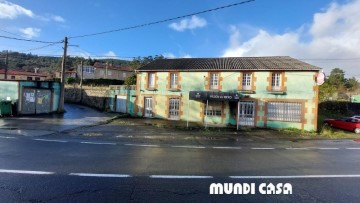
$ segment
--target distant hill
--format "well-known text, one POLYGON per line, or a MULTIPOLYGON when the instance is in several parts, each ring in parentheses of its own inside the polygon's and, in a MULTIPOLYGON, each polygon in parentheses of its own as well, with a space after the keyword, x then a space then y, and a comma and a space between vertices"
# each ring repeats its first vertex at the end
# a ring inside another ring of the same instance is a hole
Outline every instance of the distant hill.
MULTIPOLYGON (((46 73, 53 74, 57 70, 61 70, 62 57, 43 56, 39 56, 35 55, 16 52, 8 52, 8 68, 11 70, 34 72, 34 68, 39 68, 39 73, 46 73)), ((131 61, 122 60, 114 59, 86 59, 82 57, 67 57, 67 61, 66 66, 68 68, 75 67, 83 61, 85 65, 92 65, 96 62, 106 63, 107 62, 112 63, 115 65, 127 66, 131 65, 131 61)), ((6 51, 0 51, 0 69, 4 68, 6 55, 6 51)))

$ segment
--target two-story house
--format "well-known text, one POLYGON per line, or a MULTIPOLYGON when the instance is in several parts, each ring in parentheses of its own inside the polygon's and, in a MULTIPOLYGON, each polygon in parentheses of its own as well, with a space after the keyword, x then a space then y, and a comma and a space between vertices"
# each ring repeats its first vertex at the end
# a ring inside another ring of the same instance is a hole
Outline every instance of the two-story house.
MULTIPOLYGON (((48 74, 38 73, 27 72, 23 71, 7 70, 6 75, 7 80, 16 80, 41 81, 47 80, 49 75, 48 74)), ((0 80, 4 80, 5 78, 5 69, 0 69, 0 80)))
POLYGON ((317 129, 318 87, 315 80, 320 68, 314 66, 290 57, 244 57, 222 58, 200 58, 166 59, 155 60, 137 70, 136 106, 135 113, 139 116, 199 122, 205 125, 231 125, 273 128, 296 128, 310 131, 317 129))
POLYGON ((128 77, 132 76, 134 72, 132 68, 130 67, 125 67, 111 64, 107 63, 105 64, 97 62, 92 66, 86 65, 83 66, 83 74, 82 74, 81 73, 81 65, 78 66, 77 70, 77 74, 78 78, 81 78, 81 74, 82 76, 83 75, 83 79, 109 79, 120 80, 124 80, 128 77))

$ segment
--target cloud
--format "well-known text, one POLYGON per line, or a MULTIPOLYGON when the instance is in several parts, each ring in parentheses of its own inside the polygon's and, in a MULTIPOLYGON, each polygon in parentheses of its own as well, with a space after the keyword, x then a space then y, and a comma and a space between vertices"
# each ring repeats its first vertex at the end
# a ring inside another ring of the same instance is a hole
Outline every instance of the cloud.
POLYGON ((359 50, 360 44, 360 14, 360 0, 354 0, 344 4, 331 3, 323 12, 315 13, 312 21, 309 25, 302 25, 296 30, 289 31, 284 33, 272 33, 263 29, 258 29, 256 35, 245 41, 240 40, 242 34, 238 26, 230 26, 229 46, 222 52, 222 57, 239 56, 263 56, 286 55, 302 59, 307 62, 325 68, 328 72, 331 68, 338 67, 343 69, 350 75, 355 75, 358 68, 358 61, 353 63, 336 60, 316 60, 309 59, 337 59, 360 58, 360 54, 359 50))
POLYGON ((31 39, 35 37, 38 37, 40 35, 41 29, 37 28, 33 28, 29 27, 28 28, 24 28, 19 30, 23 35, 25 37, 31 39))
POLYGON ((110 51, 109 51, 103 55, 107 58, 117 59, 118 58, 116 54, 114 53, 116 52, 110 51))
POLYGON ((34 17, 34 13, 30 10, 26 9, 23 7, 13 3, 6 1, 2 1, 0 0, 0 19, 14 19, 18 17, 19 16, 24 15, 30 17, 34 17))
POLYGON ((189 54, 185 54, 181 56, 177 57, 175 54, 171 53, 168 52, 168 53, 161 54, 166 58, 170 59, 181 58, 191 58, 193 57, 189 54))
POLYGON ((65 22, 65 19, 63 17, 55 15, 51 16, 51 19, 57 22, 63 22, 61 23, 65 22))
POLYGON ((179 31, 181 32, 187 29, 192 30, 197 28, 201 28, 206 26, 207 25, 207 21, 203 18, 197 17, 198 16, 193 16, 189 19, 184 19, 182 20, 178 23, 172 23, 168 26, 171 28, 177 31, 179 31))

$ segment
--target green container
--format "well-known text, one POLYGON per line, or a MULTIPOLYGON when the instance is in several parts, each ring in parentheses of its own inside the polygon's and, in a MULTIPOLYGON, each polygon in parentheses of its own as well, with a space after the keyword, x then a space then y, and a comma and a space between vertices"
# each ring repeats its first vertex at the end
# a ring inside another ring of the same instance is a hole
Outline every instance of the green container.
POLYGON ((12 115, 12 102, 10 101, 0 101, 0 116, 11 115, 12 115))

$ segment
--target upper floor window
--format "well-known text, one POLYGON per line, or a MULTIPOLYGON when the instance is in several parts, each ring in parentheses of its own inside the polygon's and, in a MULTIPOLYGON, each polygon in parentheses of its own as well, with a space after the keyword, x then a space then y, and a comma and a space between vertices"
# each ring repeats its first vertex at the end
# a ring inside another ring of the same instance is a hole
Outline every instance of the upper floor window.
POLYGON ((37 81, 40 81, 40 77, 35 77, 36 82, 37 81))
POLYGON ((171 73, 170 76, 170 88, 172 89, 176 89, 178 86, 178 74, 176 73, 171 73))
POLYGON ((27 77, 28 82, 29 81, 33 80, 33 78, 31 77, 27 77))
POLYGON ((95 68, 91 66, 85 66, 84 68, 84 72, 87 73, 94 73, 95 72, 95 68))
POLYGON ((271 86, 273 91, 280 91, 282 87, 281 82, 282 84, 281 78, 282 74, 280 73, 272 73, 272 81, 271 86))
POLYGON ((104 70, 100 70, 99 74, 101 75, 101 76, 105 74, 105 71, 104 70))
POLYGON ((217 73, 210 73, 210 89, 219 89, 219 74, 217 73))
POLYGON ((252 77, 252 73, 243 73, 242 82, 242 89, 245 90, 251 90, 252 88, 251 81, 252 83, 251 79, 252 77))
POLYGON ((148 84, 148 88, 155 88, 155 73, 148 73, 148 82, 147 80, 148 84))
POLYGON ((111 76, 112 75, 112 71, 110 70, 108 70, 108 75, 111 76))
POLYGON ((125 73, 122 74, 124 79, 125 78, 127 77, 127 74, 125 73))
POLYGON ((15 80, 15 76, 11 76, 11 79, 14 80, 15 80))

